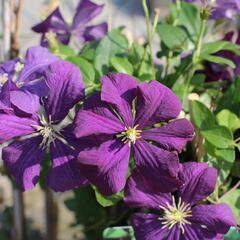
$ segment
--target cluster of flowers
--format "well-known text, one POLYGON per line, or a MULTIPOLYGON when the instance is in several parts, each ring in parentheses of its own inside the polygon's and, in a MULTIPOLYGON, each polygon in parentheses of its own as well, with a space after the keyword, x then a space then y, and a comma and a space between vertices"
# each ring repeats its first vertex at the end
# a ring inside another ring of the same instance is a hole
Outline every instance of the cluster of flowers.
POLYGON ((177 119, 181 109, 181 103, 172 91, 157 81, 152 81, 139 84, 132 76, 120 73, 109 74, 101 78, 102 87, 101 92, 95 93, 86 99, 84 93, 84 86, 79 68, 68 62, 59 59, 42 47, 33 47, 28 50, 24 61, 17 59, 6 62, 0 66, 0 143, 10 142, 8 146, 4 147, 2 156, 6 167, 24 191, 34 187, 38 181, 41 167, 46 154, 50 154, 52 165, 47 177, 47 186, 55 191, 63 191, 84 186, 90 183, 96 186, 103 195, 111 195, 125 189, 125 202, 131 207, 142 207, 152 209, 154 213, 140 213, 132 215, 132 222, 137 240, 180 239, 221 239, 231 226, 237 226, 230 208, 226 204, 206 205, 195 205, 213 192, 217 176, 216 169, 207 167, 207 164, 191 162, 180 164, 177 153, 193 138, 194 130, 190 122, 185 119, 177 119), (83 101, 73 121, 69 120, 69 112, 79 101, 83 101))

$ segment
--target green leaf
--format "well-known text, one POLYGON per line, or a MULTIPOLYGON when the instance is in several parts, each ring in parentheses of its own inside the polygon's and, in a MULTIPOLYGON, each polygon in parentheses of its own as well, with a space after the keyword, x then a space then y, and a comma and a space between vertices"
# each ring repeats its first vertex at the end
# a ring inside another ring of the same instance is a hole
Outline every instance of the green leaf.
POLYGON ((134 236, 134 232, 132 227, 130 226, 121 226, 119 227, 114 227, 108 228, 104 230, 103 235, 104 240, 107 239, 119 239, 126 238, 130 240, 135 240, 134 236))
POLYGON ((231 227, 229 231, 225 236, 224 234, 224 239, 227 240, 239 240, 240 238, 240 229, 237 230, 235 227, 231 227))
POLYGON ((100 75, 101 76, 109 72, 109 67, 111 58, 117 56, 121 56, 125 54, 128 50, 128 41, 126 37, 121 34, 121 29, 115 29, 109 33, 102 39, 100 41, 96 49, 94 61, 94 65, 95 67, 98 71, 100 75))
POLYGON ((217 52, 221 50, 227 50, 235 52, 239 54, 240 53, 239 49, 240 49, 239 45, 231 43, 232 42, 224 41, 219 41, 217 42, 209 42, 202 45, 200 57, 204 56, 205 55, 209 55, 217 52))
POLYGON ((139 44, 134 42, 131 46, 130 50, 129 51, 129 55, 128 57, 130 62, 134 65, 138 65, 141 61, 143 57, 144 53, 144 48, 143 46, 139 44))
POLYGON ((86 60, 80 57, 71 56, 66 59, 66 61, 68 61, 74 64, 79 67, 81 72, 82 72, 83 78, 84 83, 88 86, 88 85, 93 83, 95 79, 95 72, 93 66, 86 60))
POLYGON ((233 131, 234 131, 239 128, 240 128, 240 119, 237 117, 238 116, 227 109, 224 109, 218 113, 217 116, 217 120, 219 124, 220 125, 225 126, 229 128, 233 131))
POLYGON ((114 58, 111 58, 111 63, 116 70, 120 73, 124 73, 132 75, 133 73, 133 67, 131 63, 125 58, 116 57, 112 57, 114 58))
POLYGON ((235 190, 229 194, 226 195, 221 202, 224 203, 228 204, 231 208, 233 212, 234 216, 235 214, 235 219, 236 219, 238 224, 240 224, 240 189, 237 189, 235 190))
POLYGON ((217 56, 209 55, 203 55, 199 58, 202 60, 205 60, 219 64, 224 64, 228 65, 233 68, 237 67, 236 66, 232 61, 226 58, 221 57, 217 56))
POLYGON ((229 148, 229 147, 234 145, 233 137, 232 133, 227 127, 223 126, 218 126, 210 128, 201 131, 201 135, 207 139, 210 143, 219 148, 229 148))
POLYGON ((144 82, 152 80, 156 79, 155 78, 155 76, 151 74, 145 73, 147 74, 142 74, 142 75, 138 77, 140 78, 138 78, 140 82, 144 82))
POLYGON ((53 53, 57 56, 60 57, 60 58, 65 60, 66 58, 70 56, 74 56, 75 54, 74 50, 70 47, 65 45, 59 45, 59 46, 56 50, 55 49, 53 53))
POLYGON ((84 46, 81 50, 79 54, 79 56, 86 59, 87 60, 92 62, 94 60, 95 54, 96 49, 99 44, 100 40, 95 40, 97 41, 93 41, 86 44, 84 46))
POLYGON ((104 207, 108 207, 114 205, 121 200, 122 200, 123 196, 123 191, 122 191, 111 196, 104 196, 100 193, 99 193, 95 187, 94 187, 96 198, 98 202, 98 203, 104 207))
POLYGON ((200 129, 205 129, 211 127, 213 127, 215 124, 215 117, 213 113, 202 103, 198 101, 193 101, 192 104, 192 113, 194 124, 200 129))
POLYGON ((197 36, 200 30, 200 13, 199 8, 190 3, 184 2, 182 0, 181 5, 181 10, 179 14, 179 19, 178 24, 185 27, 188 31, 190 36, 195 39, 196 39, 197 36))
POLYGON ((167 24, 158 24, 156 30, 156 31, 160 37, 161 40, 168 48, 173 49, 179 48, 182 49, 185 42, 187 41, 188 37, 186 33, 182 28, 174 26, 167 24))

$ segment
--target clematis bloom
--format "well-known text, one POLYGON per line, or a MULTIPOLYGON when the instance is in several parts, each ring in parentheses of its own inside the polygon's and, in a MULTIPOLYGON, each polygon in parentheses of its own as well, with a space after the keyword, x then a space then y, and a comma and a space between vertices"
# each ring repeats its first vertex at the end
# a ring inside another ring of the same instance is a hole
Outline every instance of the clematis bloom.
POLYGON ((73 18, 72 24, 70 26, 67 24, 60 11, 57 7, 45 20, 38 24, 32 27, 32 30, 38 33, 42 33, 41 42, 41 46, 45 47, 49 46, 47 35, 49 33, 54 33, 58 41, 66 46, 69 42, 72 34, 76 36, 81 42, 93 41, 102 38, 107 32, 107 23, 102 23, 97 25, 89 26, 85 25, 90 22, 93 18, 100 14, 103 9, 103 5, 98 5, 88 0, 80 0, 76 10, 76 12, 73 18))
POLYGON ((132 216, 131 222, 135 231, 136 240, 157 240, 161 239, 172 240, 211 240, 223 240, 223 235, 227 233, 231 226, 237 226, 231 210, 227 204, 222 203, 214 205, 210 205, 196 204, 211 194, 214 190, 217 177, 217 173, 216 169, 208 167, 206 163, 187 162, 183 164, 179 175, 183 184, 175 194, 169 193, 161 193, 152 191, 149 185, 149 181, 142 176, 139 171, 135 170, 133 174, 129 179, 126 187, 124 200, 130 207, 137 208, 146 208, 154 210, 154 213, 137 213, 132 216))
POLYGON ((45 96, 48 92, 48 88, 43 78, 43 73, 48 67, 52 63, 59 60, 57 57, 50 53, 49 53, 47 49, 39 46, 35 47, 28 48, 24 61, 18 58, 13 60, 8 61, 0 65, 0 111, 12 111, 12 108, 17 109, 26 113, 27 114, 33 114, 40 105, 40 97, 45 96))
MULTIPOLYGON (((40 167, 45 157, 46 151, 50 150, 52 162, 52 166, 48 176, 47 183, 48 187, 56 191, 63 191, 86 185, 87 181, 81 174, 78 168, 76 168, 76 152, 74 148, 76 140, 71 133, 71 125, 64 126, 62 122, 65 118, 70 110, 76 103, 84 98, 84 87, 81 74, 79 68, 68 62, 58 60, 51 64, 45 72, 44 79, 49 89, 48 95, 42 99, 42 103, 32 108, 38 110, 30 115, 22 112, 16 111, 9 113, 4 113, 0 114, 0 143, 6 142, 17 137, 21 139, 10 142, 8 146, 3 148, 3 152, 2 156, 5 166, 16 180, 17 184, 24 190, 28 190, 34 187, 38 180, 40 172, 40 167)), ((24 103, 28 105, 29 101, 24 103)))
POLYGON ((74 132, 77 138, 89 138, 93 139, 84 148, 79 149, 78 162, 82 172, 92 184, 96 185, 101 193, 107 195, 111 195, 123 189, 125 184, 131 151, 134 151, 133 156, 135 164, 142 174, 151 179, 154 187, 163 192, 168 192, 177 188, 179 183, 178 177, 179 167, 179 161, 177 156, 173 151, 180 152, 187 142, 193 138, 193 128, 190 122, 185 119, 174 120, 160 127, 152 128, 150 127, 157 123, 162 123, 174 119, 178 116, 181 109, 181 103, 175 94, 165 86, 156 81, 138 84, 135 78, 129 75, 121 73, 115 74, 109 74, 101 78, 102 86, 101 93, 94 94, 85 101, 82 107, 77 114, 74 124, 74 132), (149 141, 156 143, 156 145, 151 144, 149 141))

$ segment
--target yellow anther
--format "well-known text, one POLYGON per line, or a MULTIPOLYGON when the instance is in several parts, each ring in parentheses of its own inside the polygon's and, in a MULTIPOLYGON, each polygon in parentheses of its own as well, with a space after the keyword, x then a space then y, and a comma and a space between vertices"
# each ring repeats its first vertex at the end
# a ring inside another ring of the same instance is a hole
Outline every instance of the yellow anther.
POLYGON ((0 76, 0 86, 1 88, 4 84, 5 83, 8 81, 8 75, 9 74, 5 73, 1 75, 0 76))
POLYGON ((129 147, 131 146, 131 143, 135 144, 137 139, 141 138, 141 134, 142 130, 137 130, 138 125, 139 126, 138 124, 133 127, 134 128, 129 127, 125 127, 125 131, 120 133, 124 136, 122 139, 122 140, 124 143, 128 143, 129 147))
POLYGON ((172 229, 175 224, 179 224, 180 230, 181 228, 182 233, 184 233, 184 225, 187 224, 192 224, 185 218, 193 216, 191 214, 191 208, 189 204, 185 204, 185 203, 181 201, 181 198, 179 198, 179 201, 177 206, 176 207, 174 196, 173 198, 173 206, 171 206, 168 202, 166 203, 167 207, 159 206, 163 211, 164 209, 164 215, 163 217, 159 217, 158 219, 164 221, 161 223, 165 226, 162 227, 164 228, 168 227, 168 229, 172 229))

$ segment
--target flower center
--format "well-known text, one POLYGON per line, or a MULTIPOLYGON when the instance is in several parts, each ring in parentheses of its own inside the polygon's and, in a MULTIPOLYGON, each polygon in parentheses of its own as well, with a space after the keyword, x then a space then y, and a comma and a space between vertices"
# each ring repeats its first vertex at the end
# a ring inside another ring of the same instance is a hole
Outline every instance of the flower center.
POLYGON ((122 139, 123 142, 124 140, 124 143, 128 143, 129 147, 131 146, 131 143, 135 144, 137 139, 141 138, 140 133, 143 131, 141 130, 137 130, 138 125, 139 126, 138 124, 133 127, 134 128, 129 127, 125 127, 125 131, 120 133, 124 136, 122 139))
POLYGON ((0 76, 0 86, 1 88, 4 84, 5 83, 8 81, 8 75, 9 74, 5 73, 1 75, 0 76))
POLYGON ((44 148, 49 146, 54 141, 57 136, 57 132, 59 134, 58 130, 55 129, 53 125, 51 125, 51 120, 49 124, 44 117, 39 121, 41 122, 42 126, 36 125, 32 125, 32 127, 34 127, 39 134, 43 136, 43 139, 40 145, 40 146, 44 148))
POLYGON ((190 224, 192 223, 185 219, 188 217, 191 217, 191 208, 189 204, 186 204, 180 200, 182 199, 180 197, 179 200, 178 205, 175 204, 175 199, 173 196, 173 206, 172 206, 168 203, 167 202, 167 207, 159 206, 160 208, 164 210, 164 215, 165 216, 157 218, 160 220, 163 220, 162 224, 164 225, 163 228, 169 227, 169 230, 172 229, 175 224, 179 224, 181 230, 184 235, 184 225, 186 224, 190 224))

